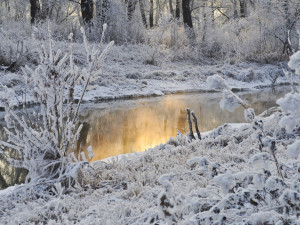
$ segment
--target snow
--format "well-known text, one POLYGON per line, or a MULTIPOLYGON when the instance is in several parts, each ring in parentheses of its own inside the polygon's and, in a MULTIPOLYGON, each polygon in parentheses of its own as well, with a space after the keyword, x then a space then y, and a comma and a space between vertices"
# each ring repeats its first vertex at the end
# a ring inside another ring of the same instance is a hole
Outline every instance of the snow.
POLYGON ((254 120, 255 116, 255 112, 253 108, 249 108, 245 110, 244 111, 244 116, 246 121, 248 122, 252 122, 254 120))
MULTIPOLYGON (((203 134, 203 140, 189 140, 185 135, 181 134, 165 143, 144 152, 118 156, 89 164, 85 154, 81 152, 81 157, 85 163, 81 164, 78 173, 72 167, 70 173, 78 182, 65 193, 63 181, 55 183, 51 189, 38 194, 30 184, 11 187, 0 191, 0 223, 5 224, 155 224, 276 224, 281 224, 282 220, 289 224, 299 224, 299 213, 300 209, 299 154, 299 93, 292 93, 278 101, 282 112, 276 112, 270 117, 256 117, 253 109, 246 109, 245 118, 252 123, 235 125, 225 124, 209 132, 203 134)), ((210 89, 223 89, 223 99, 220 104, 222 108, 231 111, 238 105, 246 107, 243 101, 229 89, 252 89, 273 84, 261 73, 281 70, 275 65, 262 65, 251 63, 245 63, 234 65, 220 64, 203 66, 190 62, 164 62, 160 67, 143 64, 145 56, 138 46, 114 46, 101 75, 93 83, 93 89, 88 91, 83 100, 90 101, 130 97, 160 95, 182 91, 213 91, 210 89)), ((0 94, 11 96, 13 90, 5 88, 13 83, 5 72, 2 80, 3 86, 0 94)), ((289 66, 299 73, 299 53, 291 58, 289 66)), ((19 74, 13 74, 20 77, 21 83, 14 84, 14 91, 22 91, 23 77, 19 74)), ((85 86, 79 85, 75 87, 75 94, 78 99, 85 86)), ((84 56, 80 53, 81 45, 75 56, 80 63, 84 56)), ((18 105, 20 100, 10 99, 10 105, 18 105)), ((88 157, 93 158, 92 148, 88 147, 88 157)), ((285 78, 279 78, 278 83, 288 82, 285 78)), ((82 76, 87 76, 87 70, 82 69, 82 76)), ((30 165, 40 163, 32 159, 30 165)), ((34 98, 29 95, 25 97, 30 100, 34 98)), ((46 178, 40 182, 47 182, 46 178)), ((99 75, 97 70, 94 75, 99 75)), ((75 158, 74 154, 69 157, 75 158)))
POLYGON ((288 66, 293 70, 295 70, 295 73, 299 75, 300 75, 300 51, 297 52, 290 57, 290 61, 288 62, 288 66))
POLYGON ((222 174, 215 177, 214 177, 213 181, 220 186, 223 192, 223 193, 227 194, 228 193, 230 189, 234 187, 233 177, 231 173, 225 173, 227 174, 222 174))
MULTIPOLYGON (((85 166, 82 170, 81 182, 86 185, 84 190, 76 186, 72 192, 65 194, 61 194, 63 190, 60 184, 55 184, 54 195, 50 195, 46 198, 40 198, 19 192, 12 192, 12 188, 1 191, 0 221, 4 224, 29 223, 62 224, 150 224, 151 220, 164 225, 173 220, 186 224, 210 224, 222 221, 226 224, 251 224, 267 222, 271 223, 277 222, 279 218, 286 217, 297 224, 296 207, 292 215, 284 215, 281 206, 283 204, 294 204, 298 201, 300 185, 295 179, 298 175, 291 170, 290 175, 283 180, 277 176, 277 168, 268 152, 260 153, 251 135, 254 131, 250 124, 230 124, 223 127, 223 131, 217 135, 203 135, 203 140, 189 142, 187 137, 182 135, 167 143, 141 153, 136 153, 95 162, 85 166), (241 137, 239 142, 232 140, 232 136, 241 137), (264 161, 268 162, 268 167, 263 166, 257 167, 258 163, 264 165, 264 161), (263 190, 268 190, 279 196, 274 198, 269 192, 263 190), (95 176, 95 172, 101 176, 95 176), (27 202, 25 208, 23 202, 27 202), (251 148, 255 148, 254 152, 251 148)), ((298 162, 290 159, 283 143, 278 142, 277 147, 278 160, 285 166, 300 166, 298 162)), ((274 122, 280 114, 264 119, 264 129, 269 132, 273 131, 274 122)))
POLYGON ((211 75, 213 76, 209 76, 207 79, 208 88, 209 88, 213 90, 218 90, 229 89, 228 85, 227 85, 225 80, 219 75, 211 75))
POLYGON ((223 93, 223 97, 221 101, 220 102, 220 107, 222 110, 226 110, 230 112, 232 112, 238 107, 241 105, 243 105, 243 101, 236 95, 232 93, 232 92, 228 90, 224 90, 223 93))
POLYGON ((94 155, 92 148, 92 146, 90 146, 87 148, 88 154, 89 159, 92 159, 94 155))
MULTIPOLYGON (((143 96, 159 96, 170 93, 204 91, 211 91, 210 85, 206 84, 206 79, 212 75, 218 76, 219 81, 226 80, 226 85, 230 86, 233 90, 256 90, 266 86, 272 86, 272 82, 263 74, 276 73, 281 73, 281 66, 268 64, 264 65, 253 63, 243 63, 232 65, 221 62, 210 65, 203 65, 188 60, 174 61, 169 60, 165 61, 159 66, 144 64, 145 52, 142 47, 135 45, 130 45, 126 46, 113 46, 106 60, 98 81, 92 84, 93 89, 89 90, 82 100, 86 101, 97 101, 111 99, 140 97, 143 96)), ((20 91, 20 99, 11 99, 11 104, 18 105, 20 100, 25 97, 23 87, 24 78, 21 73, 0 72, 2 77, 1 81, 3 85, 11 86, 14 85, 15 89, 20 91)), ((74 57, 79 67, 82 67, 86 58, 83 44, 74 43, 74 57)), ((69 47, 65 42, 54 42, 54 48, 60 48, 62 52, 66 52, 69 47)), ((282 75, 277 79, 277 84, 287 84, 288 80, 282 75)), ((83 86, 77 86, 75 90, 75 95, 79 99, 83 86)), ((26 97, 27 101, 32 101, 32 97, 27 92, 26 97)), ((32 47, 38 49, 38 43, 32 43, 32 47)), ((0 89, 0 93, 5 93, 5 91, 0 89)))
POLYGON ((293 158, 297 159, 300 153, 300 140, 298 140, 292 144, 288 146, 287 150, 289 154, 290 157, 293 158))

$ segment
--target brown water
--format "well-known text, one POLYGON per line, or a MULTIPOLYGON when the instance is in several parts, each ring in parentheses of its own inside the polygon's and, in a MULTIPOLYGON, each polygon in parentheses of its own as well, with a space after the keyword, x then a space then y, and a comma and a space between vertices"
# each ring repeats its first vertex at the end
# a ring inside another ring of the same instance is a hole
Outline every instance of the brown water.
MULTIPOLYGON (((221 97, 221 93, 208 93, 204 94, 187 94, 169 95, 161 97, 138 99, 140 100, 123 100, 107 103, 101 103, 97 105, 90 105, 86 107, 94 107, 82 111, 81 120, 85 122, 80 139, 82 150, 86 150, 89 145, 93 146, 94 155, 93 161, 103 159, 108 157, 126 153, 139 152, 166 142, 171 137, 176 137, 177 129, 186 134, 188 130, 187 118, 185 108, 189 108, 194 111, 198 119, 198 125, 201 132, 211 130, 225 123, 236 122, 234 123, 245 122, 243 108, 238 108, 232 113, 220 110, 219 103, 221 97)), ((250 106, 255 109, 256 115, 275 105, 276 100, 290 90, 283 87, 276 90, 269 89, 253 93, 237 93, 241 98, 249 103, 250 106)))

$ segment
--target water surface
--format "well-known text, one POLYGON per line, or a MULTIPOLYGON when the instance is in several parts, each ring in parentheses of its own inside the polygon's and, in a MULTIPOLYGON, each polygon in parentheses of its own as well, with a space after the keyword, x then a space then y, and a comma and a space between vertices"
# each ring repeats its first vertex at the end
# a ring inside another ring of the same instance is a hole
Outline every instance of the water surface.
MULTIPOLYGON (((160 97, 139 99, 140 100, 124 100, 107 103, 101 103, 97 105, 92 105, 93 109, 86 109, 82 111, 82 115, 80 119, 85 122, 80 139, 81 147, 83 151, 91 144, 95 155, 93 160, 98 160, 117 155, 126 153, 139 152, 144 150, 166 142, 170 137, 175 137, 178 130, 185 134, 188 130, 187 116, 185 108, 189 108, 194 111, 198 119, 198 125, 201 132, 211 130, 225 123, 236 122, 234 123, 245 122, 243 110, 242 106, 231 113, 220 109, 219 103, 221 99, 221 93, 194 93, 190 94, 184 94, 168 95, 160 97)), ((267 109, 276 105, 276 100, 289 91, 289 88, 282 87, 275 89, 268 89, 252 93, 238 93, 239 96, 249 104, 249 106, 255 109, 256 114, 259 114, 267 109)))
MULTIPOLYGON (((198 119, 198 125, 201 132, 211 130, 225 123, 236 122, 245 122, 242 106, 232 113, 220 110, 219 103, 222 93, 193 93, 191 94, 179 94, 139 99, 110 101, 96 104, 92 103, 83 105, 80 118, 84 125, 79 142, 78 147, 85 151, 90 144, 95 154, 93 161, 121 154, 144 150, 166 142, 171 137, 175 137, 177 133, 177 129, 184 133, 188 132, 188 126, 186 112, 185 108, 189 108, 194 111, 198 119)), ((239 97, 249 103, 249 106, 255 109, 256 115, 271 107, 276 105, 275 101, 291 89, 284 86, 276 89, 267 89, 253 93, 238 93, 239 97)), ((3 155, 0 154, 0 189, 4 188, 13 184, 23 182, 26 175, 26 171, 10 167, 8 162, 3 155)), ((6 135, 3 128, 5 124, 3 118, 0 121, 0 139, 5 141, 6 135)), ((12 155, 16 153, 9 150, 8 149, 7 153, 12 155)))

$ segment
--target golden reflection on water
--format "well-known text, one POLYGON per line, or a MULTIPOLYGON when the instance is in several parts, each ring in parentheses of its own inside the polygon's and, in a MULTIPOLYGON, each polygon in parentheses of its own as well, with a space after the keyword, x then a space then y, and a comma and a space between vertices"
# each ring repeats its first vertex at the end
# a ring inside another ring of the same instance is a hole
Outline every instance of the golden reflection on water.
MULTIPOLYGON (((143 151, 147 149, 166 142, 171 136, 176 137, 177 129, 184 133, 188 132, 188 125, 186 121, 186 113, 185 108, 191 108, 195 113, 198 118, 198 123, 200 131, 207 131, 215 128, 223 123, 238 122, 245 122, 244 117, 243 108, 238 108, 232 113, 220 110, 219 103, 221 94, 190 94, 172 95, 161 97, 137 100, 125 100, 120 104, 115 105, 110 105, 101 109, 88 110, 84 112, 85 115, 80 119, 84 121, 84 125, 79 142, 84 151, 91 144, 95 155, 93 161, 121 154, 143 151)), ((271 107, 276 105, 275 103, 276 99, 283 95, 284 91, 273 94, 262 92, 251 94, 246 94, 240 95, 241 98, 251 103, 251 107, 253 107, 258 114, 271 107)))

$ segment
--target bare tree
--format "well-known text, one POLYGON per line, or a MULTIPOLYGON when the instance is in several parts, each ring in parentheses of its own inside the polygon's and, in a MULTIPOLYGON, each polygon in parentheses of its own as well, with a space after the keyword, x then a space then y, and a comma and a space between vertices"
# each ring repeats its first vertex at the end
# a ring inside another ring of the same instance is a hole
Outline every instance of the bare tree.
POLYGON ((234 16, 233 14, 235 20, 236 19, 238 18, 237 4, 237 0, 233 0, 233 12, 234 16))
POLYGON ((131 21, 133 17, 133 14, 135 10, 137 2, 136 0, 128 0, 127 5, 128 3, 127 8, 127 16, 129 21, 131 21))
POLYGON ((284 16, 286 28, 286 35, 284 44, 284 48, 283 52, 285 53, 286 52, 289 56, 292 52, 292 48, 290 38, 290 33, 293 26, 291 22, 290 15, 290 9, 289 0, 283 0, 282 3, 282 7, 284 12, 284 16))
POLYGON ((88 25, 90 26, 92 22, 93 16, 93 0, 81 0, 81 9, 82 17, 84 24, 88 25))
POLYGON ((40 12, 40 5, 39 0, 30 0, 30 4, 31 8, 30 7, 31 17, 31 22, 32 24, 36 22, 39 16, 40 12))
POLYGON ((146 28, 147 28, 147 21, 146 17, 145 12, 144 0, 139 0, 140 10, 143 23, 146 28))
POLYGON ((180 19, 180 0, 176 0, 176 8, 175 17, 176 19, 180 19))
POLYGON ((169 4, 170 14, 174 17, 175 16, 173 6, 172 0, 169 0, 169 4))
POLYGON ((246 9, 247 11, 247 1, 245 0, 239 0, 240 6, 240 16, 241 18, 245 18, 247 13, 246 9))
POLYGON ((56 1, 52 0, 42 0, 41 3, 41 16, 43 19, 50 18, 52 14, 52 12, 54 8, 56 1))
POLYGON ((99 24, 101 28, 104 23, 109 24, 109 16, 110 4, 108 0, 104 0, 100 1, 96 1, 95 5, 96 15, 96 20, 98 24, 99 24))
POLYGON ((154 4, 153 0, 150 0, 150 7, 149 18, 150 28, 154 27, 153 26, 153 16, 154 4))
POLYGON ((182 9, 183 19, 184 25, 190 28, 193 28, 192 18, 191 13, 190 4, 190 0, 182 0, 182 9))
POLYGON ((155 24, 158 25, 158 23, 160 16, 160 4, 159 0, 156 0, 156 9, 155 20, 155 24))
POLYGON ((202 42, 204 43, 206 38, 207 28, 207 11, 206 13, 207 7, 207 0, 203 0, 203 5, 204 5, 203 10, 203 14, 202 15, 203 19, 203 23, 202 38, 202 42))

